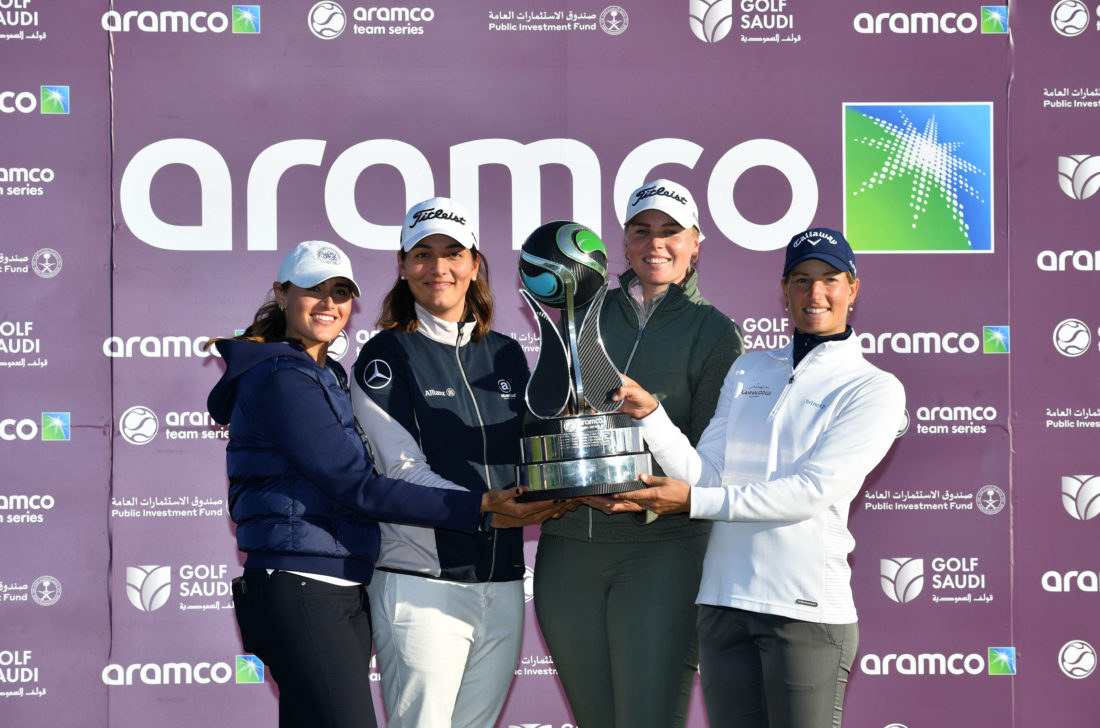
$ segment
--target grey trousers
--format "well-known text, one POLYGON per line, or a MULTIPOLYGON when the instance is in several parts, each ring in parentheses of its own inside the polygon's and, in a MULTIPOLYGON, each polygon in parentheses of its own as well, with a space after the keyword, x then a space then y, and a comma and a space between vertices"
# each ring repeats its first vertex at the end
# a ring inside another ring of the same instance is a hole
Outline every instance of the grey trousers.
POLYGON ((822 624, 731 608, 701 605, 698 614, 698 629, 700 646, 700 676, 710 725, 728 728, 840 728, 844 694, 858 644, 857 624, 822 624))
POLYGON ((574 716, 574 722, 585 728, 674 728, 685 726, 697 663, 694 604, 708 535, 704 534, 664 541, 637 543, 595 543, 541 535, 535 568, 534 600, 540 628, 548 646, 574 716))

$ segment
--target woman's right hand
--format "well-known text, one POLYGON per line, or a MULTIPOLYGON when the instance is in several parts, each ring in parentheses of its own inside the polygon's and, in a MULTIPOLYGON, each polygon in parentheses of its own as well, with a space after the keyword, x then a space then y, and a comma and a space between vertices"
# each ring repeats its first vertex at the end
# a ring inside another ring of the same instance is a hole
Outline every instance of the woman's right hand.
POLYGON ((612 396, 612 401, 622 401, 622 405, 618 411, 629 415, 633 418, 640 420, 655 411, 659 405, 656 399, 646 390, 634 380, 622 374, 623 384, 612 396))
POLYGON ((567 511, 576 509, 580 504, 574 501, 560 501, 548 500, 523 503, 516 502, 515 498, 529 490, 521 487, 505 489, 490 489, 482 495, 481 512, 493 512, 492 526, 500 528, 540 524, 546 520, 559 517, 567 511))

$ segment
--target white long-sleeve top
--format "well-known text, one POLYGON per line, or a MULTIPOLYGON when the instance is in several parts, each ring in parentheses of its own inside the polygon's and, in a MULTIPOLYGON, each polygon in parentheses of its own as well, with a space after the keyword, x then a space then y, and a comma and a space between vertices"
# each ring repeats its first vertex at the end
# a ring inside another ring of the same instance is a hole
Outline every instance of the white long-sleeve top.
POLYGON ((661 408, 638 422, 652 451, 666 473, 691 485, 690 517, 714 520, 697 602, 783 616, 806 621, 839 624, 856 622, 847 557, 855 545, 847 526, 849 508, 869 472, 881 461, 895 438, 903 417, 906 396, 899 380, 865 361, 855 335, 845 340, 822 343, 809 352, 792 371, 791 347, 741 355, 726 377, 714 416, 694 450, 661 408))

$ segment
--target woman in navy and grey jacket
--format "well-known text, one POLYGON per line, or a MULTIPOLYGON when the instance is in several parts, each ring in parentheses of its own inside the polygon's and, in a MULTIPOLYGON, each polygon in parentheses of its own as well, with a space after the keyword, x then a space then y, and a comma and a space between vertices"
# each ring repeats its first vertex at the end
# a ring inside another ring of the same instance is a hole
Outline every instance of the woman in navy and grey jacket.
MULTIPOLYGON (((364 345, 353 370, 353 399, 356 416, 366 434, 379 468, 387 475, 459 492, 481 492, 513 486, 525 405, 522 396, 528 376, 526 357, 516 341, 490 330, 492 303, 485 260, 478 248, 473 218, 457 201, 435 197, 412 207, 404 220, 399 257, 400 277, 384 300, 379 325, 383 330, 364 345)), ((520 529, 469 533, 383 523, 378 571, 369 588, 375 641, 389 728, 493 726, 507 695, 519 654, 523 622, 523 543, 520 529)), ((543 517, 559 513, 562 507, 543 502, 543 517)))
POLYGON ((280 726, 375 726, 373 705, 367 685, 371 641, 364 585, 370 582, 379 544, 378 518, 473 532, 484 522, 481 512, 508 508, 517 491, 484 493, 427 488, 378 475, 357 432, 343 369, 327 355, 328 344, 345 326, 358 290, 347 258, 331 244, 311 240, 300 244, 284 259, 273 287, 273 299, 262 306, 243 336, 213 343, 226 362, 226 372, 209 395, 208 408, 215 421, 229 424, 227 455, 230 513, 237 526, 238 547, 246 554, 244 576, 234 583, 234 603, 244 647, 264 660, 280 690, 280 726))

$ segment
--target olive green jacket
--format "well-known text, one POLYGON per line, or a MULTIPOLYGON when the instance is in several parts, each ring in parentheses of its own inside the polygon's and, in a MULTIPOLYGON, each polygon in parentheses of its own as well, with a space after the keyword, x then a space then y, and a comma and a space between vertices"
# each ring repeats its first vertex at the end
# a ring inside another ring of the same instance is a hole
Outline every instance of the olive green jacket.
MULTIPOLYGON (((620 287, 608 292, 601 311, 600 326, 605 349, 619 371, 631 377, 660 401, 673 422, 695 444, 713 415, 724 379, 733 362, 743 351, 742 336, 737 325, 700 295, 696 286, 696 273, 692 269, 683 284, 670 285, 663 297, 651 307, 647 317, 640 313, 628 290, 637 276, 629 270, 620 276, 620 287)), ((570 538, 606 542, 656 541, 709 531, 709 522, 689 520, 686 515, 665 516, 648 522, 625 515, 608 516, 591 508, 583 506, 577 510, 542 525, 543 533, 570 538)), ((662 474, 655 461, 655 473, 662 474)))

